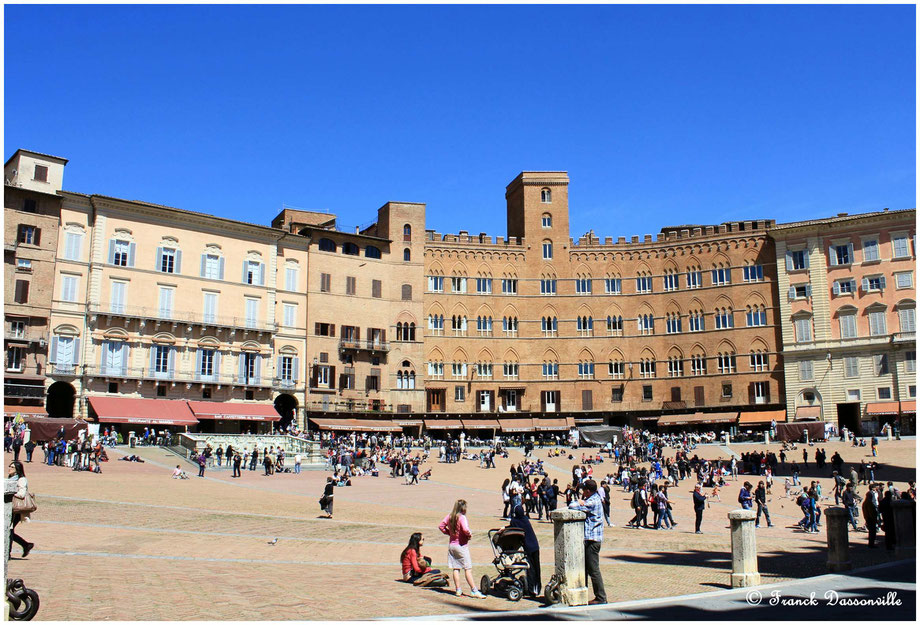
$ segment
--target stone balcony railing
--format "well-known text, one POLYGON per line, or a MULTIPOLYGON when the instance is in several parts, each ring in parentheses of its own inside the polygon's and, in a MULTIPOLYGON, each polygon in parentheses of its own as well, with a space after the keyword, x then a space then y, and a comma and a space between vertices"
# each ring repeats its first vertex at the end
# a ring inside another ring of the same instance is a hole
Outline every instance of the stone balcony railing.
POLYGON ((165 323, 180 323, 205 327, 221 327, 262 332, 275 332, 279 328, 277 323, 243 317, 212 315, 207 315, 201 312, 168 310, 157 307, 143 307, 112 304, 89 304, 88 309, 91 314, 128 318, 165 323))

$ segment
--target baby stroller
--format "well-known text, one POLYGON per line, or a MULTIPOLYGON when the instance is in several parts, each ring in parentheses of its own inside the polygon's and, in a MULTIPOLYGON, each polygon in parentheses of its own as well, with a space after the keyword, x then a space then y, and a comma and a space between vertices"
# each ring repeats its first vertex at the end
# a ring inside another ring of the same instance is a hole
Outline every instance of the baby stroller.
POLYGON ((487 596, 493 588, 500 595, 505 595, 510 601, 519 601, 524 594, 526 574, 529 566, 524 549, 524 530, 512 527, 508 527, 501 529, 491 529, 488 533, 489 539, 494 555, 493 563, 499 573, 493 580, 486 574, 481 578, 480 591, 487 596))

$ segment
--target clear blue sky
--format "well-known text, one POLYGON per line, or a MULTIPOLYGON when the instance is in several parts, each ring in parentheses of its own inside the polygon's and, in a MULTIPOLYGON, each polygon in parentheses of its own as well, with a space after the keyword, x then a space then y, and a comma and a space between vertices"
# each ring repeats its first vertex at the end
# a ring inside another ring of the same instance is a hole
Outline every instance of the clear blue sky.
POLYGON ((576 238, 592 227, 600 237, 654 233, 665 225, 766 217, 784 221, 849 212, 916 206, 915 6, 376 6, 335 7, 313 6, 7 6, 5 10, 5 158, 19 146, 66 157, 65 189, 159 203, 267 224, 283 204, 335 212, 344 226, 369 223, 386 200, 427 202, 429 229, 505 234, 504 187, 521 170, 568 170, 570 177, 571 234, 576 238))

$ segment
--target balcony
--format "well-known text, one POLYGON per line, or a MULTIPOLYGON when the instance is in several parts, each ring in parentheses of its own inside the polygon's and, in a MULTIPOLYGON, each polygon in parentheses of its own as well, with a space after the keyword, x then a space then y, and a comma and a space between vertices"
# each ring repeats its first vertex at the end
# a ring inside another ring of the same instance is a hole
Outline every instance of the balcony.
POLYGON ((273 387, 283 389, 292 390, 299 389, 303 389, 304 385, 297 380, 288 379, 280 378, 273 378, 273 387))
POLYGON ((383 341, 371 339, 362 340, 346 339, 342 339, 339 346, 340 352, 351 351, 366 351, 374 353, 387 353, 389 350, 389 343, 383 341))
POLYGON ((148 368, 111 367, 100 366, 86 366, 84 375, 91 377, 110 378, 124 380, 143 380, 192 384, 204 384, 226 386, 240 386, 273 387, 273 382, 271 378, 220 374, 202 374, 198 372, 158 371, 148 368))
POLYGON ((47 338, 46 334, 38 332, 31 332, 27 331, 21 332, 14 332, 7 330, 4 336, 5 341, 9 341, 21 343, 31 343, 47 344, 47 338))
POLYGON ((56 376, 75 376, 79 375, 79 366, 71 363, 49 363, 48 368, 48 374, 56 376))
POLYGON ((157 307, 136 307, 138 306, 89 304, 88 309, 91 314, 130 319, 137 319, 143 322, 152 321, 161 323, 184 324, 211 327, 247 330, 261 332, 276 332, 279 324, 242 317, 209 315, 199 312, 164 310, 157 307))
POLYGON ((916 342, 916 332, 897 332, 892 335, 892 343, 912 343, 916 342))
POLYGON ((43 385, 30 385, 6 383, 4 386, 4 396, 12 398, 43 398, 45 395, 45 390, 43 385))

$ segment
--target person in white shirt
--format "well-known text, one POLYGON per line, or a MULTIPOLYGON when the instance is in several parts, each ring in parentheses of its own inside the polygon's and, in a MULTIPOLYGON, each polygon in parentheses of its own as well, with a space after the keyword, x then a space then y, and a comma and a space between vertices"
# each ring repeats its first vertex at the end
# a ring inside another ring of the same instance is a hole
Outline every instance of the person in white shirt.
POLYGON ((301 471, 302 457, 299 453, 294 456, 294 473, 298 475, 301 471))

